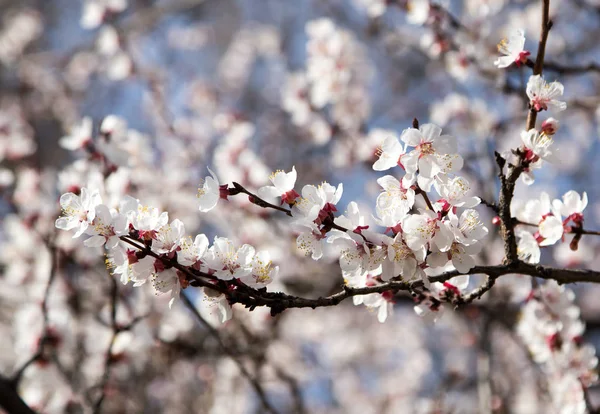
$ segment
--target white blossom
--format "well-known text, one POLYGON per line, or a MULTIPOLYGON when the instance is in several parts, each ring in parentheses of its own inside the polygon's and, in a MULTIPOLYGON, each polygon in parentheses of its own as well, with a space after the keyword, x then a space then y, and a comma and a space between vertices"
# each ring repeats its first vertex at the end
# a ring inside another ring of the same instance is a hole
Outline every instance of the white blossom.
POLYGON ((526 89, 527 96, 529 97, 531 107, 537 111, 548 110, 549 106, 558 112, 566 109, 567 105, 566 103, 558 100, 555 98, 562 96, 564 91, 564 88, 562 84, 556 81, 548 83, 539 75, 531 75, 528 81, 526 89))

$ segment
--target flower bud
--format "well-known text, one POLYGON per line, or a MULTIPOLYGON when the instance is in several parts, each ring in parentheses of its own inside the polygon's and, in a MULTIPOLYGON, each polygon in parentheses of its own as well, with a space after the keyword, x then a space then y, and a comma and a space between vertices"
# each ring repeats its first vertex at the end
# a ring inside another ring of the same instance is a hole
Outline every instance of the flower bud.
POLYGON ((559 121, 553 118, 549 118, 543 122, 541 127, 542 133, 544 133, 547 135, 551 136, 555 134, 558 130, 560 125, 559 121))

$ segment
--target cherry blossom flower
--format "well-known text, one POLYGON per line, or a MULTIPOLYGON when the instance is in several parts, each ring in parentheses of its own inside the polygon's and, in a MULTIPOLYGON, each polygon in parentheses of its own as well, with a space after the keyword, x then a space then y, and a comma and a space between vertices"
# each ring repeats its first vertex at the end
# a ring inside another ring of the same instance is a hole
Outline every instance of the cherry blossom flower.
POLYGON ((296 199, 301 196, 294 189, 295 184, 297 177, 295 167, 292 167, 292 172, 286 173, 280 169, 271 174, 269 179, 274 186, 266 186, 259 188, 258 193, 259 197, 269 200, 277 197, 281 197, 281 204, 286 203, 290 205, 294 204, 296 199))
POLYGON ((92 120, 90 117, 86 117, 81 120, 80 124, 77 125, 72 128, 70 135, 65 136, 60 139, 59 144, 62 147, 68 150, 72 151, 83 148, 92 141, 92 120))
POLYGON ((397 233, 394 238, 387 237, 384 242, 387 246, 387 259, 383 263, 383 267, 381 276, 383 280, 388 280, 393 277, 400 276, 405 280, 411 280, 417 275, 418 265, 424 261, 426 252, 424 247, 412 250, 403 239, 402 233, 397 233))
POLYGON ((565 225, 572 220, 576 225, 581 225, 583 221, 583 211, 586 207, 588 203, 587 193, 585 191, 581 196, 576 192, 572 190, 563 195, 562 200, 554 199, 552 204, 555 211, 565 218, 563 222, 565 225))
POLYGON ((152 285, 157 293, 156 294, 160 294, 164 293, 171 292, 171 297, 169 303, 169 308, 171 308, 176 298, 178 298, 180 293, 181 287, 179 278, 176 270, 172 268, 170 269, 166 269, 162 271, 153 273, 150 278, 152 285))
POLYGON ((252 261, 256 250, 252 246, 245 244, 238 248, 236 248, 233 242, 224 237, 215 237, 213 244, 209 249, 204 260, 207 266, 211 269, 215 271, 215 275, 220 279, 225 280, 230 280, 234 278, 240 279, 249 275, 252 271, 252 261))
MULTIPOLYGON (((393 311, 393 295, 390 291, 382 294, 376 293, 353 296, 353 302, 355 306, 362 304, 369 309, 377 312, 377 318, 380 323, 385 322, 387 318, 393 311)), ((377 281, 376 276, 367 272, 359 272, 347 281, 348 287, 359 287, 374 286, 381 283, 377 281)))
POLYGON ((427 258, 427 264, 433 268, 443 267, 447 265, 448 261, 451 261, 453 267, 461 273, 465 273, 475 266, 475 260, 473 256, 479 253, 482 248, 481 244, 464 245, 454 241, 446 252, 433 251, 427 258))
POLYGON ((305 185, 302 190, 302 198, 298 199, 293 208, 294 215, 300 217, 296 223, 318 221, 317 225, 332 212, 338 211, 335 206, 342 196, 344 186, 340 183, 337 188, 324 181, 319 187, 312 185, 305 185))
POLYGON ((120 235, 127 234, 127 217, 113 209, 109 209, 105 204, 99 204, 95 210, 95 217, 90 226, 86 229, 86 233, 92 236, 83 243, 88 247, 96 247, 106 245, 106 249, 112 249, 118 244, 120 235))
POLYGON ((514 63, 518 66, 517 67, 526 62, 531 52, 524 50, 525 40, 524 29, 518 29, 507 39, 503 39, 498 45, 498 51, 504 55, 496 60, 494 63, 498 68, 505 68, 514 63))
POLYGON ((463 177, 458 176, 451 178, 445 177, 434 182, 434 186, 436 190, 441 197, 435 204, 434 207, 439 206, 440 211, 448 211, 457 207, 462 207, 471 208, 477 206, 481 201, 481 199, 477 197, 467 195, 470 190, 470 183, 463 177))
POLYGON ((399 181, 394 177, 389 175, 377 179, 377 183, 384 189, 384 192, 380 193, 376 201, 376 206, 378 214, 391 216, 394 223, 400 222, 408 213, 414 204, 415 198, 415 191, 411 188, 405 188, 404 183, 399 181))
POLYGON ((248 285, 258 287, 266 285, 270 283, 275 279, 276 279, 279 273, 279 266, 273 266, 273 265, 269 252, 263 251, 255 254, 252 260, 251 267, 252 265, 252 271, 250 275, 243 278, 241 280, 248 285))
POLYGON ((191 238, 184 238, 180 244, 180 249, 177 253, 177 262, 185 266, 193 266, 202 260, 208 249, 209 243, 208 238, 203 234, 197 235, 192 243, 191 238))
POLYGON ((540 246, 545 246, 552 245, 562 238, 564 230, 562 222, 560 218, 560 213, 554 209, 547 193, 543 192, 538 200, 529 200, 521 211, 516 215, 519 219, 527 223, 539 225, 539 232, 538 236, 540 246))
POLYGON ((352 201, 348 205, 347 209, 344 214, 336 218, 336 222, 341 226, 346 228, 353 233, 360 234, 370 226, 365 225, 365 219, 364 215, 362 215, 356 202, 352 201))
POLYGON ((179 219, 175 219, 170 224, 162 226, 156 233, 153 239, 151 248, 155 253, 162 254, 167 254, 173 252, 178 249, 185 232, 183 223, 179 219))
POLYGON ((449 214, 449 220, 454 237, 457 242, 466 246, 472 245, 477 243, 488 234, 488 230, 480 220, 479 214, 476 210, 470 209, 466 209, 459 217, 453 214, 449 214))
POLYGON ((76 233, 72 238, 76 238, 82 235, 95 218, 96 211, 96 207, 102 203, 98 190, 90 192, 86 188, 82 188, 79 196, 73 193, 65 193, 60 198, 60 203, 62 211, 62 216, 57 219, 55 223, 56 228, 63 230, 69 230, 76 229, 76 233))
POLYGON ((419 174, 427 178, 432 178, 444 170, 443 162, 436 155, 452 154, 456 152, 457 146, 456 139, 448 135, 441 135, 441 128, 433 124, 424 124, 418 130, 414 128, 410 128, 403 131, 400 139, 408 145, 416 148, 403 158, 405 168, 408 174, 414 172, 418 168, 419 174))
POLYGON ((551 149, 553 142, 552 136, 545 133, 541 133, 535 129, 531 129, 528 131, 521 131, 521 139, 523 143, 524 155, 525 160, 529 162, 522 175, 523 182, 527 185, 533 184, 534 178, 532 170, 540 168, 543 160, 550 162, 556 162, 557 153, 551 149))
POLYGON ((146 240, 154 239, 159 229, 167 224, 169 219, 167 212, 160 212, 160 210, 156 208, 141 205, 137 200, 133 199, 124 204, 120 211, 125 213, 129 218, 134 228, 138 231, 139 237, 146 240))
POLYGON ((536 239, 533 234, 519 227, 515 230, 515 234, 518 238, 517 243, 517 252, 519 259, 531 264, 535 264, 539 263, 541 257, 541 253, 539 245, 536 239))
POLYGON ((536 162, 540 159, 551 161, 554 153, 550 149, 553 143, 552 137, 535 129, 531 129, 528 131, 521 131, 521 139, 525 148, 525 159, 532 162, 536 162))
POLYGON ((411 249, 415 251, 424 247, 428 247, 430 243, 435 244, 440 251, 447 251, 450 247, 454 239, 454 237, 448 223, 439 221, 437 214, 430 210, 424 210, 417 214, 413 214, 406 217, 402 224, 402 228, 404 232, 404 239, 406 243, 411 249))
POLYGON ((220 185, 217 176, 209 167, 208 169, 211 175, 206 177, 198 190, 197 196, 200 203, 199 210, 202 212, 207 212, 213 209, 217 205, 219 198, 227 199, 228 194, 228 184, 220 185))
POLYGON ((216 313, 220 323, 224 323, 232 318, 232 308, 227 299, 227 296, 213 289, 208 288, 204 288, 202 299, 200 303, 201 310, 211 314, 216 313))
POLYGON ((548 84, 540 75, 531 75, 528 81, 526 89, 527 96, 529 97, 531 107, 537 111, 548 110, 549 106, 558 112, 566 109, 567 105, 565 102, 559 101, 556 98, 563 95, 564 89, 563 85, 556 81, 548 84))
POLYGON ((371 138, 381 136, 383 139, 383 143, 380 149, 377 150, 377 154, 379 158, 373 165, 373 170, 378 171, 384 171, 396 166, 401 165, 401 158, 406 152, 406 148, 398 140, 394 132, 380 129, 371 130, 370 135, 371 138))
POLYGON ((298 224, 304 227, 308 227, 308 231, 304 231, 297 237, 296 242, 297 248, 307 256, 311 256, 313 260, 319 260, 323 255, 323 249, 322 242, 325 237, 317 225, 313 222, 299 222, 298 224))

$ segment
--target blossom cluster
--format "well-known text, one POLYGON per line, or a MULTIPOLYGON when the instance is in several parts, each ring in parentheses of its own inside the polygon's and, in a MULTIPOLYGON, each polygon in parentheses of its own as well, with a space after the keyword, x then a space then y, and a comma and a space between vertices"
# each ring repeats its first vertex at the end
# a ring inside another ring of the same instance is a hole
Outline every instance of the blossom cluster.
POLYGON ((366 89, 365 72, 363 66, 364 53, 351 33, 338 27, 329 19, 323 18, 308 22, 305 27, 308 37, 306 70, 289 74, 282 93, 282 107, 292 116, 292 122, 308 131, 315 143, 324 144, 330 140, 333 132, 332 124, 346 131, 357 132, 371 111, 366 89), (323 112, 326 106, 330 107, 329 116, 323 112))
MULTIPOLYGON (((523 145, 521 151, 524 172, 521 176, 525 184, 530 185, 535 181, 531 170, 541 168, 543 160, 553 162, 557 155, 556 149, 552 149, 553 137, 559 128, 559 121, 551 117, 542 122, 541 131, 534 128, 521 132, 521 138, 523 145)), ((545 111, 551 109, 558 112, 566 109, 567 104, 557 99, 564 94, 564 86, 558 81, 548 83, 541 75, 531 75, 528 80, 526 90, 530 109, 536 112, 545 111)), ((497 49, 504 55, 493 62, 500 68, 506 68, 514 63, 518 66, 528 61, 529 52, 524 49, 525 41, 524 30, 519 29, 506 40, 502 40, 497 49)))
MULTIPOLYGON (((589 202, 585 192, 581 195, 572 190, 563 195, 562 199, 555 199, 551 202, 549 195, 543 191, 539 199, 529 200, 519 209, 513 215, 523 224, 533 228, 533 232, 521 225, 515 230, 518 238, 517 251, 520 259, 533 264, 539 263, 541 254, 539 247, 550 246, 565 238, 565 233, 575 233, 582 228, 584 219, 583 212, 589 202)), ((573 250, 577 250, 577 244, 572 242, 571 246, 573 250)))
POLYGON ((541 365, 547 374, 551 396, 556 407, 560 407, 563 413, 586 413, 587 409, 582 387, 588 387, 597 381, 598 377, 596 370, 598 359, 595 354, 595 348, 591 345, 582 343, 585 327, 580 318, 580 310, 574 303, 574 292, 552 281, 541 286, 532 292, 526 304, 522 309, 522 315, 517 326, 517 331, 526 344, 535 362, 541 365))
MULTIPOLYGON (((430 286, 427 275, 432 269, 453 268, 464 274, 475 264, 474 256, 481 248, 481 241, 488 231, 473 208, 481 201, 468 195, 469 184, 466 179, 455 174, 462 166, 462 159, 456 152, 456 138, 441 134, 441 128, 429 123, 417 128, 409 128, 402 133, 400 142, 393 132, 378 132, 386 136, 373 169, 380 172, 400 165, 405 173, 400 180, 389 174, 377 180, 383 190, 376 199, 376 223, 386 229, 382 232, 371 229, 355 201, 349 203, 345 214, 336 216, 344 185, 334 186, 326 182, 319 185, 305 185, 299 193, 294 189, 297 175, 294 167, 291 172, 277 171, 269 177, 273 185, 261 187, 257 192, 263 204, 279 198, 280 204, 290 205, 291 225, 298 230, 297 248, 315 260, 322 259, 325 245, 332 245, 339 250, 341 271, 347 285, 351 287, 365 287, 400 278, 404 280, 422 280, 426 287, 430 286), (427 207, 417 208, 417 194, 422 195, 427 207), (431 201, 427 195, 434 188, 438 198, 431 201)), ((169 223, 168 213, 141 205, 138 200, 128 196, 121 200, 116 209, 103 204, 98 192, 82 188, 79 195, 71 192, 62 195, 60 202, 63 214, 56 222, 56 228, 75 231, 75 237, 85 234, 91 236, 83 243, 90 247, 105 246, 109 253, 108 263, 124 284, 131 281, 137 286, 151 281, 157 293, 171 292, 172 300, 190 283, 190 275, 173 264, 190 267, 212 282, 233 280, 253 287, 267 284, 277 276, 278 266, 273 266, 268 253, 255 251, 252 246, 246 244, 238 248, 228 239, 217 236, 209 249, 207 236, 200 234, 193 240, 185 235, 183 223, 178 218, 169 223)), ((241 189, 221 183, 211 169, 198 192, 199 211, 208 212, 215 208, 220 200, 239 193, 241 189)), ((385 320, 392 297, 388 294, 375 294, 354 300, 371 308, 379 308, 379 320, 385 320)), ((64 141, 63 146, 85 147, 89 131, 85 128, 64 141)), ((446 297, 445 289, 457 290, 456 286, 449 283, 440 289, 434 289, 438 297, 446 297)), ((439 306, 430 305, 429 310, 439 310, 439 306)), ((252 195, 249 201, 259 203, 252 195)))
MULTIPOLYGON (((113 274, 118 275, 124 285, 132 281, 135 287, 151 282, 157 294, 171 293, 171 306, 181 289, 188 287, 192 273, 202 274, 209 281, 236 279, 249 286, 258 287, 269 284, 280 269, 272 264, 268 252, 257 252, 248 243, 238 247, 229 238, 215 237, 211 247, 206 235, 200 233, 193 239, 186 235, 183 223, 178 218, 169 223, 168 213, 140 204, 139 200, 126 196, 115 209, 103 204, 98 192, 82 188, 80 194, 66 193, 61 196, 60 202, 63 214, 55 222, 56 227, 63 230, 75 230, 74 238, 86 234, 90 236, 84 243, 88 247, 105 246, 108 251, 107 266, 112 269, 113 274)), ((230 317, 230 309, 226 303, 219 301, 219 310, 222 322, 230 317)), ((209 297, 220 297, 216 292, 207 292, 209 297)))

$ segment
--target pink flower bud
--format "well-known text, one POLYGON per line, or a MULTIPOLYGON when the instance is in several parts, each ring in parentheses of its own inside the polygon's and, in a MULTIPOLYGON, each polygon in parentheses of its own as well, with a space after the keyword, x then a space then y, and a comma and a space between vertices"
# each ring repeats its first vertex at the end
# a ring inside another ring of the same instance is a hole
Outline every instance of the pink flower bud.
POLYGON ((559 121, 553 118, 549 118, 543 122, 541 127, 542 133, 544 133, 547 135, 554 135, 558 130, 560 125, 559 121))

